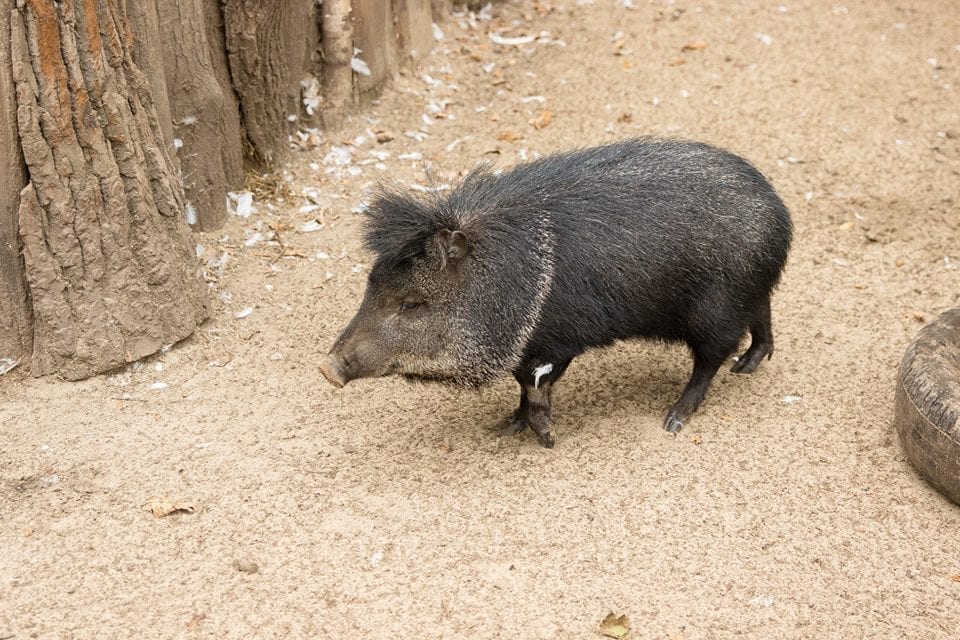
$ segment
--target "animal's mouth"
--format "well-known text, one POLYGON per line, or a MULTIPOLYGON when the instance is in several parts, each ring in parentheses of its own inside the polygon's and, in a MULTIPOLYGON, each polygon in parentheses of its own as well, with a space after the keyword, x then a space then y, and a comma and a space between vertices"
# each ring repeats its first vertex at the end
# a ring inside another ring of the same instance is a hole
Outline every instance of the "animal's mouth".
POLYGON ((349 381, 344 373, 338 361, 329 356, 322 359, 319 364, 320 371, 326 380, 336 387, 341 388, 349 381))
POLYGON ((400 357, 376 370, 365 369, 355 356, 345 356, 332 352, 320 360, 319 367, 320 372, 326 380, 337 388, 341 388, 354 379, 365 378, 377 378, 397 375, 411 381, 437 383, 456 386, 476 387, 483 386, 492 380, 475 376, 465 376, 462 371, 445 367, 438 366, 438 363, 415 357, 400 357))

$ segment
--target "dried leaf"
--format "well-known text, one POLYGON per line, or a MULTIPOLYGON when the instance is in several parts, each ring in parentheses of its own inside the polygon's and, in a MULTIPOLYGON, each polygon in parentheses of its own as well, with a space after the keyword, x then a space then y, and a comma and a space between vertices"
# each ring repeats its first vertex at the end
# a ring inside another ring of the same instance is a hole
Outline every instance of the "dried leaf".
POLYGON ((530 124, 535 128, 539 130, 544 128, 551 124, 553 117, 552 111, 547 110, 543 110, 539 116, 529 121, 530 124))
POLYGON ((175 500, 165 496, 161 497, 151 497, 143 507, 157 517, 164 517, 171 514, 178 513, 183 513, 190 514, 195 512, 196 506, 191 501, 175 500))
POLYGON ((599 631, 604 636, 618 639, 623 638, 628 634, 630 625, 629 619, 625 614, 618 616, 611 612, 604 619, 600 624, 599 631))
POLYGON ((697 51, 706 48, 707 44, 702 41, 693 41, 684 45, 681 49, 682 52, 697 51))
POLYGON ((618 118, 618 122, 625 123, 629 123, 633 122, 633 114, 628 112, 623 112, 618 118))
POLYGON ((508 131, 500 133, 497 137, 497 141, 498 140, 509 142, 514 142, 522 139, 524 135, 508 131))
POLYGON ((196 613, 186 622, 186 626, 188 630, 192 630, 196 628, 202 621, 206 619, 207 615, 206 613, 196 613))
POLYGON ((954 575, 951 577, 951 581, 960 583, 960 574, 956 574, 958 575, 954 575))
POLYGON ((667 66, 679 66, 685 64, 686 64, 686 60, 682 58, 676 58, 667 62, 667 66))

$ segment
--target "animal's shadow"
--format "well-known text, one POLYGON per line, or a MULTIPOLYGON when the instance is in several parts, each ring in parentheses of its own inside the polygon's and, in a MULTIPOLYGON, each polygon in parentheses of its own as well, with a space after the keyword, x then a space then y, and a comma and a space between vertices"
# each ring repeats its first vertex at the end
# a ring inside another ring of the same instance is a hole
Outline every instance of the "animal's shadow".
MULTIPOLYGON (((553 422, 560 430, 568 434, 604 419, 631 419, 660 425, 670 407, 679 397, 691 374, 693 357, 684 345, 629 340, 603 349, 592 350, 574 360, 564 377, 553 388, 553 422)), ((476 423, 478 429, 492 431, 500 429, 519 402, 519 386, 511 382, 502 382, 483 392, 482 412, 468 417, 461 412, 457 421, 467 419, 476 423)), ((734 387, 743 383, 745 377, 731 374, 727 365, 718 372, 707 395, 707 403, 712 403, 734 392, 734 387)))

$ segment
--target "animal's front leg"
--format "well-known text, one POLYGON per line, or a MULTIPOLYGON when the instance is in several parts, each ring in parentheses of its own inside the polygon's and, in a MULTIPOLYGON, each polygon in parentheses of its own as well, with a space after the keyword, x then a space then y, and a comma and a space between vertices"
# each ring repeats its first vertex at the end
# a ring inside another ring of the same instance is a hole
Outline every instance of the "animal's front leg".
POLYGON ((542 382, 538 385, 525 387, 529 405, 527 416, 527 420, 532 431, 537 435, 540 442, 545 448, 552 448, 555 444, 555 438, 551 430, 551 406, 550 406, 552 386, 551 382, 542 382))
POLYGON ((519 433, 529 426, 544 447, 551 448, 556 444, 551 425, 551 398, 553 385, 564 373, 572 359, 556 363, 535 361, 524 363, 514 374, 521 387, 521 404, 511 418, 509 426, 500 433, 505 434, 519 433))

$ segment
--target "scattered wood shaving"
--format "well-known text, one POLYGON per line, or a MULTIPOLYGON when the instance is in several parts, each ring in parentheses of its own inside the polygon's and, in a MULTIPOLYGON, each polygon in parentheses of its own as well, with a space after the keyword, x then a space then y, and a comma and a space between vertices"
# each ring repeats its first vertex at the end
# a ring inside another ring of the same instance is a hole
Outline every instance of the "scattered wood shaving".
POLYGON ((535 128, 539 130, 545 128, 551 124, 553 117, 552 111, 547 110, 543 110, 539 116, 529 121, 530 124, 535 128))
POLYGON ((294 199, 290 183, 283 179, 280 175, 273 173, 262 173, 250 172, 246 174, 245 185, 246 190, 252 192, 256 199, 262 201, 275 200, 279 199, 290 200, 294 199))
POLYGON ((507 131, 501 133, 497 135, 497 140, 509 142, 514 142, 523 139, 524 135, 514 132, 507 131))
POLYGON ((511 37, 504 36, 499 33, 492 32, 487 35, 493 43, 504 46, 518 46, 532 43, 536 40, 536 36, 532 35, 528 35, 511 37))
POLYGON ((144 504, 143 509, 150 512, 157 517, 164 517, 171 514, 180 513, 191 514, 196 511, 196 507, 193 502, 181 500, 174 500, 165 496, 160 497, 152 497, 144 504))

